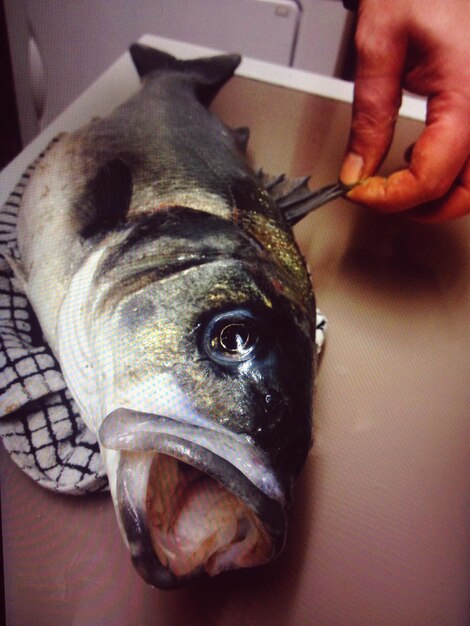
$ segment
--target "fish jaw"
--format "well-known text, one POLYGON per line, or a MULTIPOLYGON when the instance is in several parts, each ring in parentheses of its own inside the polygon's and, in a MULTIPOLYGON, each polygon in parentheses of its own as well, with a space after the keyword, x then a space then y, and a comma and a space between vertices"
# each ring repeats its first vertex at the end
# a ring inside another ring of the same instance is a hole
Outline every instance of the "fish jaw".
POLYGON ((107 469, 119 524, 137 571, 150 584, 164 589, 178 587, 201 575, 214 576, 226 570, 257 566, 272 560, 283 548, 286 529, 286 499, 262 452, 247 440, 219 427, 213 430, 163 417, 120 408, 105 418, 99 432, 103 456, 107 469))

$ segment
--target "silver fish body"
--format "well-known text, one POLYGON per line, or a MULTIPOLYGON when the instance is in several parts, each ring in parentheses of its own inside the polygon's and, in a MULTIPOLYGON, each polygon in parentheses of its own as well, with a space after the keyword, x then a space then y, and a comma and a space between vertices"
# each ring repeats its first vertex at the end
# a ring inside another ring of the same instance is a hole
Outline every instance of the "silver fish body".
POLYGON ((248 164, 243 153, 244 131, 229 131, 206 107, 240 62, 236 54, 182 62, 154 49, 133 45, 130 52, 143 81, 142 90, 105 119, 95 120, 75 133, 63 136, 45 154, 23 196, 18 228, 22 281, 45 335, 57 357, 86 425, 98 437, 120 526, 137 569, 148 583, 164 588, 176 587, 204 572, 213 575, 225 570, 262 564, 277 556, 283 545, 292 486, 311 447, 311 407, 314 375, 315 305, 308 273, 283 213, 248 164))

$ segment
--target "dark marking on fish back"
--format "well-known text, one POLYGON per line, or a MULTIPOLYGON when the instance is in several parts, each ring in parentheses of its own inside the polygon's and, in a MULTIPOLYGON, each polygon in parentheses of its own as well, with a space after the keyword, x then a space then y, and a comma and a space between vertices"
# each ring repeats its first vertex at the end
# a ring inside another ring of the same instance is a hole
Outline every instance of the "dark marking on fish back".
POLYGON ((80 200, 80 214, 82 221, 80 235, 87 239, 105 231, 116 227, 120 224, 124 224, 131 200, 133 187, 131 171, 127 164, 118 157, 102 165, 96 176, 88 183, 85 197, 80 200))
POLYGON ((111 250, 100 266, 96 276, 98 280, 106 276, 116 268, 123 268, 131 274, 151 272, 154 280, 160 279, 188 268, 207 263, 222 258, 242 258, 258 264, 264 256, 259 246, 247 236, 230 221, 211 214, 185 207, 176 206, 160 210, 133 223, 132 228, 126 238, 111 250))

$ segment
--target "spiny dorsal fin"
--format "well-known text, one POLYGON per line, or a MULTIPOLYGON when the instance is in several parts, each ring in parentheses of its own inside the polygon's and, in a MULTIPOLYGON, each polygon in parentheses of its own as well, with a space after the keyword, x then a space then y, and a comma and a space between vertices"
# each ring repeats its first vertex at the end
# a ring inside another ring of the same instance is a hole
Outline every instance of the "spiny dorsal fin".
POLYGON ((317 193, 309 189, 308 184, 310 178, 309 176, 293 179, 287 178, 284 174, 273 176, 259 170, 257 173, 258 178, 280 209, 290 226, 294 225, 310 212, 319 206, 315 202, 317 198, 317 193))
POLYGON ((217 55, 217 56, 187 60, 180 60, 167 53, 145 45, 133 43, 129 50, 136 69, 140 77, 144 78, 158 71, 175 71, 192 78, 198 97, 206 104, 210 102, 219 90, 233 75, 235 70, 241 62, 241 56, 237 54, 217 55))

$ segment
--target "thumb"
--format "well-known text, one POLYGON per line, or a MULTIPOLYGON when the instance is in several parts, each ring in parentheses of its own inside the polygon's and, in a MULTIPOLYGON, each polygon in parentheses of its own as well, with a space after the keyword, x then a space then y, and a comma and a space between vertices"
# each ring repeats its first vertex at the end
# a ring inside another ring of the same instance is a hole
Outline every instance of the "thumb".
POLYGON ((346 184, 352 184, 374 173, 384 158, 391 143, 401 101, 402 83, 406 54, 406 37, 401 30, 395 30, 380 17, 361 12, 356 33, 357 69, 356 74, 351 126, 347 152, 340 173, 340 180, 346 184))

